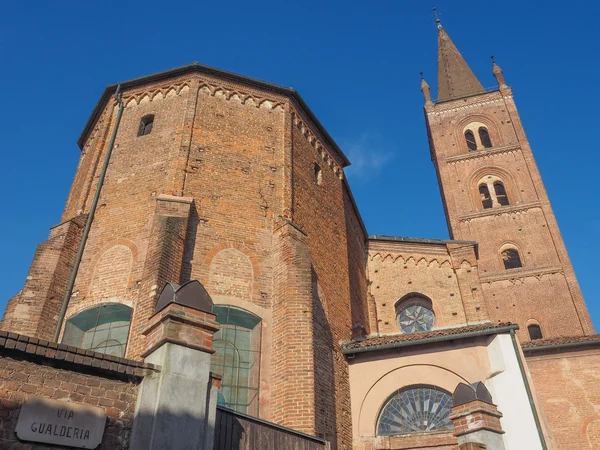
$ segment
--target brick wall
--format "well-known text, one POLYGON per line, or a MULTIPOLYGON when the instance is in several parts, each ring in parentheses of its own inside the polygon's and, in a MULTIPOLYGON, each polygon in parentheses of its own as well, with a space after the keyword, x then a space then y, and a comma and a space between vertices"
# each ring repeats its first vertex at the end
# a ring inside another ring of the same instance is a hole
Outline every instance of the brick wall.
POLYGON ((33 396, 100 407, 106 412, 107 420, 100 449, 114 450, 128 448, 138 389, 143 373, 155 368, 145 368, 142 364, 61 345, 10 333, 0 332, 0 447, 15 449, 36 449, 49 448, 45 445, 20 441, 14 431, 16 427, 21 405, 27 398, 33 396))
POLYGON ((600 448, 600 387, 598 369, 600 365, 600 350, 577 350, 565 352, 540 352, 530 353, 524 348, 527 364, 542 411, 546 426, 550 432, 550 441, 557 450, 591 450, 600 448))
POLYGON ((47 339, 52 338, 55 330, 57 319, 71 273, 86 217, 84 214, 52 228, 48 241, 38 244, 29 273, 22 290, 9 301, 0 324, 0 329, 7 330, 47 339))
POLYGON ((459 244, 408 242, 378 240, 372 239, 369 243, 369 260, 368 267, 370 284, 369 288, 377 319, 376 328, 372 331, 383 333, 398 333, 400 329, 396 321, 396 302, 406 295, 413 293, 422 294, 431 299, 435 315, 434 329, 462 325, 487 320, 488 316, 479 281, 474 246, 470 244, 459 244), (449 250, 449 246, 457 247, 449 250))

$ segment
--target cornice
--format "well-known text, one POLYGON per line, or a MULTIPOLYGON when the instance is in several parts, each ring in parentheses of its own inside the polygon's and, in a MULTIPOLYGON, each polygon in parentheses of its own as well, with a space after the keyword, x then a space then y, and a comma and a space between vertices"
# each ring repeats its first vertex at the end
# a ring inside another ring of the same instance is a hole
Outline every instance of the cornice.
POLYGON ((498 274, 480 275, 480 281, 483 283, 493 283, 493 282, 509 280, 511 281, 521 279, 534 277, 541 279, 542 276, 556 273, 564 273, 562 266, 551 266, 549 267, 541 267, 529 269, 525 269, 521 268, 517 269, 509 269, 504 272, 498 274))
POLYGON ((503 102, 507 98, 511 98, 513 94, 507 95, 503 95, 497 90, 469 98, 459 99, 453 100, 447 104, 445 103, 447 102, 434 104, 433 106, 426 107, 426 116, 439 116, 460 111, 476 108, 486 105, 503 102))
POLYGON ((530 209, 541 208, 541 203, 538 201, 534 202, 515 205, 504 206, 486 209, 479 211, 471 212, 463 214, 458 215, 459 222, 467 222, 471 220, 485 217, 494 216, 499 216, 505 214, 514 214, 525 211, 530 209))
POLYGON ((451 164, 489 157, 505 154, 513 153, 521 150, 520 144, 512 144, 503 146, 492 148, 488 150, 479 150, 463 154, 458 155, 450 156, 446 158, 446 163, 451 164))

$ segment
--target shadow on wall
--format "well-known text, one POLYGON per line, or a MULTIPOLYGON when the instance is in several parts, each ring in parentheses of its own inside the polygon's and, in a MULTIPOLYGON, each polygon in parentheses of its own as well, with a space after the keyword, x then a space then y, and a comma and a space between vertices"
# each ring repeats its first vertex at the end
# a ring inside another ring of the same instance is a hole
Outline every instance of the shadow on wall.
POLYGON ((335 388, 334 370, 333 339, 325 309, 323 296, 319 288, 317 275, 313 267, 312 271, 313 307, 313 328, 314 344, 313 348, 314 358, 315 408, 315 431, 316 435, 330 442, 333 448, 337 448, 335 388))
POLYGON ((194 202, 190 211, 190 215, 188 224, 188 228, 186 237, 184 258, 182 266, 181 281, 181 285, 191 280, 192 267, 192 263, 194 256, 197 232, 199 221, 199 217, 197 211, 196 203, 194 202))

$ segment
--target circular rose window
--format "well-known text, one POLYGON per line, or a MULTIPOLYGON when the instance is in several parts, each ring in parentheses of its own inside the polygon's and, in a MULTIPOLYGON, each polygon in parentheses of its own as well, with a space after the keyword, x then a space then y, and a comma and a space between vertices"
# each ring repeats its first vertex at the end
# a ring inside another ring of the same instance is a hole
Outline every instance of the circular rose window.
POLYGON ((434 323, 435 317, 431 303, 428 299, 417 297, 413 297, 401 302, 397 308, 397 322, 403 332, 408 333, 423 332, 431 330, 434 323))

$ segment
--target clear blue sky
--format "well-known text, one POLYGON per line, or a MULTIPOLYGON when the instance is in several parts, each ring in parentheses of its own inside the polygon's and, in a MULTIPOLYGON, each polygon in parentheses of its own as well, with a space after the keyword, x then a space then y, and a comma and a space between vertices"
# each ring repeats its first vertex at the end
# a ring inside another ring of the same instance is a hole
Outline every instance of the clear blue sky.
POLYGON ((597 137, 600 96, 597 82, 600 2, 448 1, 430 5, 421 1, 393 1, 245 2, 66 1, 35 2, 4 0, 0 17, 0 84, 3 90, 0 102, 1 193, 0 247, 5 254, 0 260, 0 307, 22 287, 37 244, 46 239, 50 228, 59 221, 80 152, 75 142, 105 85, 196 61, 297 89, 353 162, 347 173, 369 233, 418 237, 447 238, 447 231, 434 169, 430 161, 419 87, 420 70, 436 90, 436 30, 430 7, 438 6, 444 27, 485 86, 494 86, 489 55, 495 55, 513 92, 595 326, 600 327, 599 283, 596 256, 600 255, 600 209, 596 198, 600 160, 597 137))

